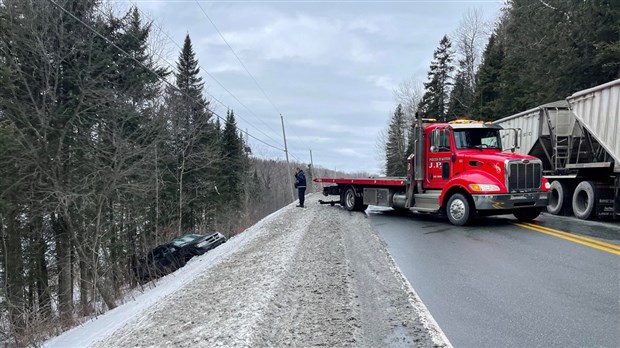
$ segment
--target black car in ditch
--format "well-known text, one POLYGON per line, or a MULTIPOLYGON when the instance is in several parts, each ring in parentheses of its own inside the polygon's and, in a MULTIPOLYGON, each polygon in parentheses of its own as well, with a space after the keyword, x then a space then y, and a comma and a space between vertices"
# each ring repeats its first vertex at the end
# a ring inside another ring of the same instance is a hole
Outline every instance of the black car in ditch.
POLYGON ((138 280, 142 283, 161 277, 173 272, 182 267, 193 257, 197 255, 201 255, 225 242, 227 240, 221 233, 217 232, 209 235, 189 234, 179 237, 165 244, 159 245, 147 253, 145 257, 139 259, 134 267, 134 272, 138 280))
POLYGON ((165 244, 156 247, 147 253, 146 256, 138 260, 137 261, 134 267, 134 272, 136 277, 140 283, 145 283, 149 281, 166 275, 173 272, 182 267, 186 264, 186 258, 179 248, 169 244, 165 244))
POLYGON ((187 234, 171 241, 169 244, 179 248, 181 254, 185 257, 185 261, 189 261, 194 256, 201 255, 227 241, 226 239, 220 232, 216 232, 209 235, 191 234, 187 234))

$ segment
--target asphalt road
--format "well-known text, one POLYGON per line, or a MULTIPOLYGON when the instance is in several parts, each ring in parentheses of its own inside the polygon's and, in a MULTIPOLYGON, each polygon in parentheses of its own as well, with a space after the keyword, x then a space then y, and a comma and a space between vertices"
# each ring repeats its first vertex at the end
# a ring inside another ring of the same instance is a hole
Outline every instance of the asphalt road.
POLYGON ((472 226, 457 227, 438 217, 408 213, 402 214, 389 210, 372 207, 366 213, 398 265, 453 345, 457 347, 620 347, 620 249, 613 254, 615 246, 620 245, 620 223, 586 222, 572 218, 543 215, 537 219, 536 226, 515 225, 517 221, 511 216, 480 218, 472 226), (564 235, 560 231, 572 233, 564 235))

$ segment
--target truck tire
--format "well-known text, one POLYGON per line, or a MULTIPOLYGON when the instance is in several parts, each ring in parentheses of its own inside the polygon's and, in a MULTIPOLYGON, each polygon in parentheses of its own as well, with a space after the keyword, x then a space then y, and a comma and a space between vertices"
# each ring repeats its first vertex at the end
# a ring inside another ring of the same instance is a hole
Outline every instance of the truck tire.
POLYGON ((356 201, 355 192, 353 187, 350 186, 344 191, 343 196, 343 205, 347 211, 354 211, 355 209, 355 205, 356 201))
POLYGON ((572 206, 574 214, 577 218, 585 220, 592 218, 594 214, 595 210, 596 200, 595 187, 595 183, 591 181, 581 181, 575 189, 572 199, 572 206))
POLYGON ((571 199, 569 186, 557 180, 551 183, 549 194, 549 201, 547 207, 547 212, 554 215, 559 215, 563 212, 565 207, 571 199))
POLYGON ((515 210, 513 214, 519 221, 525 222, 529 222, 533 220, 539 216, 542 210, 541 208, 522 208, 524 209, 515 210))
POLYGON ((460 193, 456 193, 449 198, 446 208, 446 213, 451 223, 457 226, 461 226, 465 225, 473 218, 474 214, 472 210, 472 206, 468 198, 464 195, 460 193))
POLYGON ((349 211, 363 211, 368 207, 365 205, 363 203, 362 197, 358 197, 353 186, 349 186, 344 192, 343 197, 343 206, 349 211))

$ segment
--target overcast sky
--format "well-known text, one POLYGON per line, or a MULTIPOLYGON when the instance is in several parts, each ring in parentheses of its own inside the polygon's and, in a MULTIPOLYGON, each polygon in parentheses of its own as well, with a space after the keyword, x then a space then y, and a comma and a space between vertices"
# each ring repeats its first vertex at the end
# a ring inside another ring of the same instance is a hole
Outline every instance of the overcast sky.
POLYGON ((454 32, 468 9, 478 9, 491 23, 498 16, 503 1, 288 1, 237 1, 149 0, 127 1, 111 0, 120 10, 136 4, 147 20, 154 20, 155 36, 161 27, 165 34, 159 34, 159 45, 168 63, 176 63, 185 35, 189 33, 201 68, 207 92, 217 113, 225 117, 227 107, 233 108, 240 128, 275 148, 250 138, 250 144, 256 156, 284 159, 282 135, 279 112, 283 114, 291 161, 310 163, 310 148, 315 166, 352 172, 361 171, 379 174, 384 166, 377 144, 379 133, 387 125, 396 105, 392 90, 405 80, 425 82, 432 55, 443 35, 454 32), (209 19, 213 21, 232 49, 222 39, 209 19), (239 57, 256 82, 238 61, 235 54, 239 57))

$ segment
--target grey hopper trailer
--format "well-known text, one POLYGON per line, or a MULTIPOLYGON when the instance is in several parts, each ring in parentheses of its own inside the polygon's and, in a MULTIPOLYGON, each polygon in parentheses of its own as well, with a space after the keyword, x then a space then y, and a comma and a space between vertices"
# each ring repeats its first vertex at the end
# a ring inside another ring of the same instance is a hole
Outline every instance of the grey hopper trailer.
POLYGON ((572 214, 582 219, 588 219, 595 216, 606 219, 620 219, 620 79, 599 86, 574 93, 564 100, 546 104, 493 122, 508 128, 517 128, 521 131, 503 134, 503 143, 511 144, 514 136, 518 136, 519 145, 518 152, 535 156, 543 160, 543 174, 551 183, 551 189, 547 211, 553 214, 572 214))

